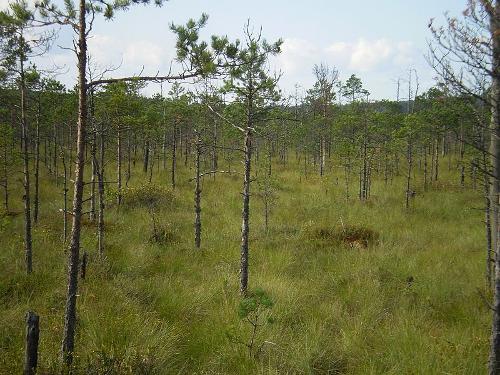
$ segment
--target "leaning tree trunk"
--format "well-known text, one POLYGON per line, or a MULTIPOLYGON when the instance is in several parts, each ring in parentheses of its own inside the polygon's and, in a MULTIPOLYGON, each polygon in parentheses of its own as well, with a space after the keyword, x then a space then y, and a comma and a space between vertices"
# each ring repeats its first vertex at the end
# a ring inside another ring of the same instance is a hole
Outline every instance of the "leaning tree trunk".
POLYGON ((87 55, 86 24, 86 0, 80 0, 79 5, 79 35, 77 57, 78 55, 78 76, 79 104, 77 138, 77 148, 74 187, 73 210, 73 215, 71 237, 69 248, 68 271, 68 281, 66 305, 64 319, 63 337, 61 354, 63 363, 68 368, 72 365, 76 324, 76 302, 78 287, 78 277, 79 259, 82 205, 84 182, 84 166, 87 113, 87 86, 86 77, 87 55))
POLYGON ((244 159, 244 166, 243 197, 242 222, 241 247, 240 270, 240 295, 246 295, 248 286, 248 269, 249 247, 249 221, 250 199, 250 185, 251 181, 250 177, 251 167, 252 141, 251 127, 248 127, 245 134, 244 159))

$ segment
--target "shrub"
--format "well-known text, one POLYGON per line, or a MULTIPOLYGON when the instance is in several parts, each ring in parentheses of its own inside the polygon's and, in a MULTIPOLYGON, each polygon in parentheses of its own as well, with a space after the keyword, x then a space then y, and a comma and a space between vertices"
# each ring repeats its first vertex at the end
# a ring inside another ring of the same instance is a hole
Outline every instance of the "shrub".
MULTIPOLYGON (((174 195, 171 189, 161 185, 148 183, 133 187, 128 187, 122 190, 122 198, 123 206, 129 208, 137 208, 142 207, 150 209, 155 209, 163 206, 167 206, 172 204, 174 200, 174 195)), ((108 193, 114 198, 110 201, 116 201, 116 197, 118 192, 115 190, 108 193)))
POLYGON ((379 235, 372 229, 357 225, 344 225, 332 228, 326 227, 314 228, 310 230, 310 238, 316 240, 326 241, 338 244, 348 245, 352 248, 366 248, 376 243, 379 237, 379 235))

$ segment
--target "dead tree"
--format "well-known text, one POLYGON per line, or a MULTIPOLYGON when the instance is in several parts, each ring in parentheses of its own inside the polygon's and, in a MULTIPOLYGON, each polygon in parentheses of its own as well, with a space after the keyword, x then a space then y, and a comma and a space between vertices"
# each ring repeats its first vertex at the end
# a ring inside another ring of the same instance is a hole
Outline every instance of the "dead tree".
POLYGON ((29 310, 26 315, 26 341, 25 352, 24 375, 35 375, 37 371, 38 359, 39 331, 39 316, 35 313, 29 310))

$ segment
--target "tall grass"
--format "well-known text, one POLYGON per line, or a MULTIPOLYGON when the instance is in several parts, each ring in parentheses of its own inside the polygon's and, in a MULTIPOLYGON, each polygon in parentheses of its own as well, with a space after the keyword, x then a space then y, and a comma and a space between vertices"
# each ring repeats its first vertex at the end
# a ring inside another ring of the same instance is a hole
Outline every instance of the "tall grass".
MULTIPOLYGON (((387 185, 375 179, 370 202, 357 202, 354 177, 349 202, 345 200, 343 175, 334 171, 322 179, 311 172, 306 179, 293 161, 286 167, 277 164, 273 169, 280 183, 277 203, 270 215, 270 230, 265 232, 263 205, 255 195, 251 202, 250 288, 262 287, 274 301, 272 312, 274 322, 259 329, 259 340, 267 341, 258 357, 250 356, 245 346, 228 339, 227 331, 236 332, 242 342, 250 337, 250 326, 238 318, 238 280, 241 203, 241 182, 239 176, 222 175, 204 178, 202 197, 202 250, 194 249, 192 170, 181 165, 175 192, 169 193, 172 202, 155 208, 159 225, 169 232, 168 240, 160 243, 151 240, 151 209, 138 203, 132 207, 110 205, 106 213, 106 259, 97 259, 95 227, 85 224, 81 246, 90 254, 87 278, 80 283, 75 372, 95 374, 464 374, 484 373, 487 358, 490 314, 480 294, 488 295, 484 280, 485 247, 481 192, 458 186, 458 171, 442 169, 442 181, 417 194, 408 213, 404 208, 404 178, 397 178, 387 185), (310 237, 316 230, 333 230, 347 225, 370 229, 378 238, 366 248, 310 237)), ((40 374, 57 372, 65 300, 66 260, 62 238, 62 218, 57 209, 62 206, 62 186, 57 187, 50 176, 42 176, 40 222, 34 229, 34 274, 25 276, 22 240, 22 215, 3 217, 0 226, 0 374, 20 373, 22 369, 25 312, 30 308, 41 315, 40 374)), ((169 172, 160 170, 151 183, 168 187, 169 172)), ((130 184, 138 188, 145 180, 139 168, 134 173, 130 184)), ((21 212, 20 196, 13 209, 21 212)), ((422 177, 416 174, 418 188, 422 177)))

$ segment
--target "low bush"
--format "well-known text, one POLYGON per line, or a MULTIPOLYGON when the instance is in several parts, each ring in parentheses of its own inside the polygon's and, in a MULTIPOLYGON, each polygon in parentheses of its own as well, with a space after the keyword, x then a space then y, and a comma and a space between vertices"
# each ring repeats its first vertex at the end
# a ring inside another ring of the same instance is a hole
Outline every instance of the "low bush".
POLYGON ((312 228, 309 232, 309 237, 314 240, 319 240, 331 242, 337 244, 342 244, 347 245, 353 248, 366 248, 376 243, 379 237, 379 235, 372 229, 357 225, 343 225, 332 228, 326 227, 312 228))
MULTIPOLYGON (((155 209, 164 206, 170 206, 174 201, 174 194, 170 188, 160 185, 149 183, 138 185, 139 186, 123 188, 121 193, 122 197, 122 205, 127 208, 137 208, 141 207, 151 209, 155 209)), ((108 201, 115 201, 118 194, 118 190, 114 190, 108 192, 108 201)))

